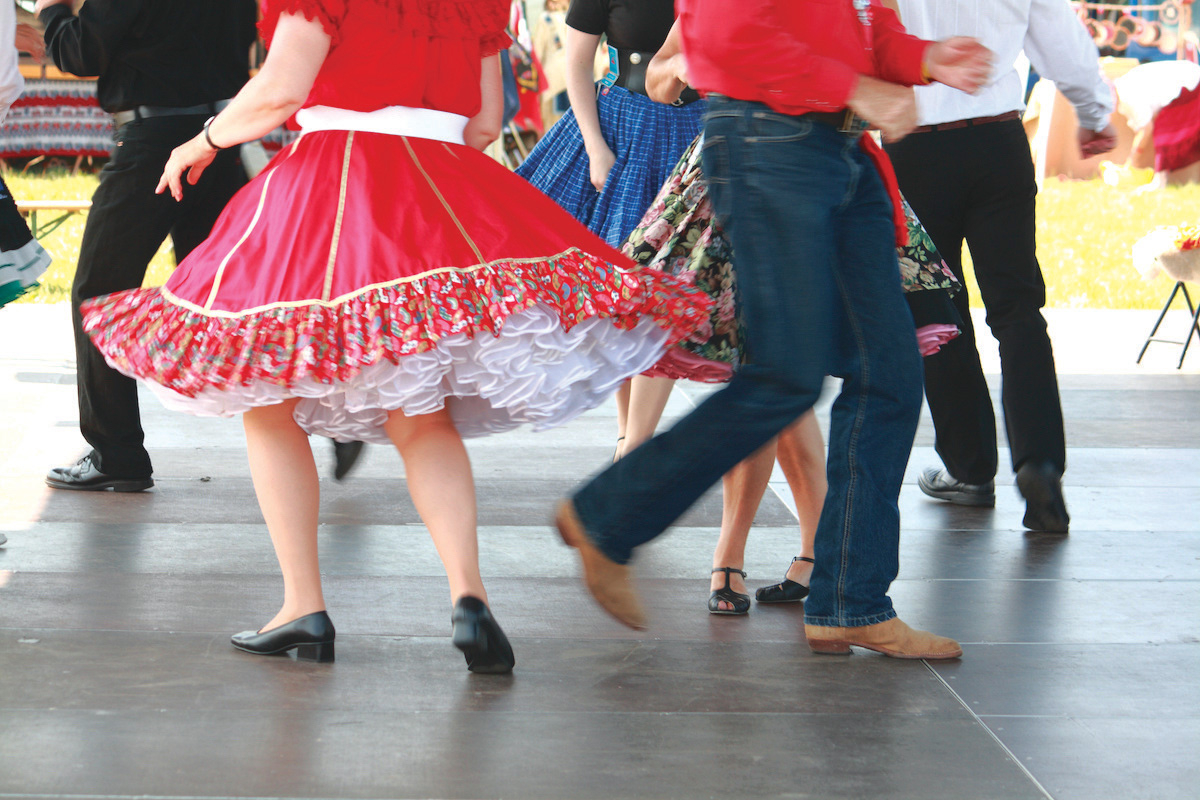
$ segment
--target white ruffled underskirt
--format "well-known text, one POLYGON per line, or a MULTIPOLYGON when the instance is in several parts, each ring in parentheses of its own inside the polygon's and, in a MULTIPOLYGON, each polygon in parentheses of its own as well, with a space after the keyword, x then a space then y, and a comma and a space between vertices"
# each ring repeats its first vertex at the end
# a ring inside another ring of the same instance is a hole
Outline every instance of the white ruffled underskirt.
POLYGON ((364 368, 350 382, 330 384, 306 381, 287 388, 263 382, 225 389, 211 388, 190 399, 154 382, 147 384, 167 407, 200 416, 230 416, 295 397, 302 397, 293 416, 304 431, 342 441, 390 443, 382 427, 388 411, 401 409, 409 416, 431 413, 447 406, 462 437, 476 437, 505 431, 526 424, 545 431, 605 402, 624 379, 650 368, 663 354, 668 334, 647 317, 630 330, 620 330, 610 320, 591 318, 564 332, 556 313, 540 305, 509 316, 499 336, 484 335, 474 338, 461 334, 444 338, 434 350, 401 357, 399 365, 384 361, 364 368))

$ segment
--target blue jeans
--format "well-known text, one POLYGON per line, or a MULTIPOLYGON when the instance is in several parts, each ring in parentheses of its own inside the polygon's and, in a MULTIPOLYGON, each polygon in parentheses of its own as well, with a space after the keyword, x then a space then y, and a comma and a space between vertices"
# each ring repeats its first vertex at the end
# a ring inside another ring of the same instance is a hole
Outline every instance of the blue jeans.
POLYGON ((815 404, 827 373, 844 378, 841 392, 833 407, 827 468, 829 486, 816 537, 814 569, 805 622, 824 626, 864 626, 895 617, 887 592, 898 571, 899 517, 897 499, 917 425, 922 395, 922 368, 912 318, 901 292, 890 203, 876 169, 852 138, 818 121, 780 114, 759 103, 713 98, 706 119, 703 164, 715 208, 733 241, 740 303, 746 326, 748 361, 726 387, 714 393, 685 418, 597 476, 573 497, 579 518, 598 547, 611 559, 626 564, 637 546, 659 535, 729 469, 755 451, 815 404))

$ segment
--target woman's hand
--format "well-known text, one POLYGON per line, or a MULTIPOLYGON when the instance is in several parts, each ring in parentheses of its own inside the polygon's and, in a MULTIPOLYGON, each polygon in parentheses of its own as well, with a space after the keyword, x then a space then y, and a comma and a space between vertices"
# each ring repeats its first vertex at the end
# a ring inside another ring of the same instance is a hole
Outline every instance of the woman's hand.
POLYGON ((606 145, 602 150, 594 155, 589 152, 589 170, 590 180, 597 192, 603 191, 609 174, 615 163, 615 154, 606 145))
POLYGON ((44 63, 45 47, 43 36, 36 28, 26 23, 21 23, 16 26, 15 37, 15 45, 18 50, 27 53, 38 63, 44 63))
POLYGON ((72 0, 37 0, 35 8, 35 14, 39 14, 47 7, 55 5, 67 5, 71 4, 72 0))
POLYGON ((673 77, 686 88, 690 82, 686 58, 682 51, 671 57, 670 69, 672 70, 673 77))
POLYGON ((191 185, 195 185, 205 170, 213 161, 219 151, 215 150, 208 145, 202 133, 173 150, 155 191, 156 194, 162 194, 169 186, 172 197, 177 201, 181 201, 183 196, 182 183, 183 172, 187 172, 187 182, 191 185))
POLYGON ((674 104, 689 84, 689 80, 686 59, 682 51, 680 26, 677 18, 664 43, 647 66, 646 79, 647 95, 658 103, 674 104))

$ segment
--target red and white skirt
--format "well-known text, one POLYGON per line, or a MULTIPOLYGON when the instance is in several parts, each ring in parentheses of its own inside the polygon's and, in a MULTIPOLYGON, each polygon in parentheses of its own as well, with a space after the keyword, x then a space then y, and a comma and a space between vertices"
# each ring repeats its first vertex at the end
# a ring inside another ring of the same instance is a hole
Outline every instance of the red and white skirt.
POLYGON ((229 202, 208 239, 182 262, 165 286, 117 293, 84 303, 84 326, 112 367, 148 383, 168 406, 199 415, 231 415, 298 396, 295 417, 304 430, 341 440, 388 441, 381 427, 391 409, 415 416, 447 407, 464 437, 498 432, 526 423, 544 430, 603 402, 625 378, 647 369, 673 344, 706 322, 708 299, 659 271, 640 268, 585 229, 544 195, 491 159, 461 143, 465 118, 430 110, 393 108, 367 114, 315 107, 300 113, 304 134, 229 202))

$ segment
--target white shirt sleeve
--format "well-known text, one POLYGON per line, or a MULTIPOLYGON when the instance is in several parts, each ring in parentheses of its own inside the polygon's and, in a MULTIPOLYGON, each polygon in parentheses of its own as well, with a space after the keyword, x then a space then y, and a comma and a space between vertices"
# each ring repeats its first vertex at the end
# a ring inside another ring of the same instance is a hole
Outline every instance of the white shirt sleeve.
POLYGON ((1066 0, 1032 0, 1024 50, 1038 74, 1052 81, 1074 106, 1082 127, 1095 131, 1104 129, 1113 110, 1112 92, 1098 69, 1098 49, 1066 0))
POLYGON ((14 4, 10 4, 10 0, 0 0, 0 122, 4 119, 10 106, 20 97, 24 87, 24 80, 19 70, 19 57, 14 43, 16 30, 16 12, 14 4))

